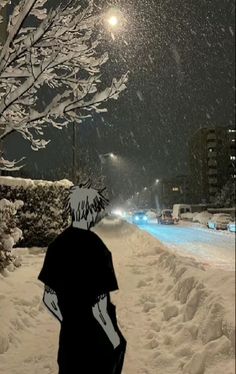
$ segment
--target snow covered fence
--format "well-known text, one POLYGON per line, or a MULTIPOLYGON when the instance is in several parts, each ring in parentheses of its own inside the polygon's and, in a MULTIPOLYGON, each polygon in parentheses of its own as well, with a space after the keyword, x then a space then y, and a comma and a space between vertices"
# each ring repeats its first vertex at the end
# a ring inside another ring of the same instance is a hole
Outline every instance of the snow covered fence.
POLYGON ((14 269, 14 266, 19 266, 20 264, 17 258, 12 253, 13 246, 21 239, 22 235, 22 231, 17 227, 16 222, 16 215, 18 210, 23 207, 23 202, 18 200, 13 203, 3 198, 0 202, 0 272, 2 272, 4 268, 8 267, 10 270, 14 269))
POLYGON ((68 195, 69 190, 72 185, 72 182, 65 180, 53 182, 38 180, 25 179, 8 177, 0 177, 0 198, 5 198, 11 201, 22 200, 24 204, 17 218, 17 225, 23 232, 23 239, 20 244, 22 246, 45 246, 68 225, 68 216, 64 209, 65 205, 65 201, 68 195))

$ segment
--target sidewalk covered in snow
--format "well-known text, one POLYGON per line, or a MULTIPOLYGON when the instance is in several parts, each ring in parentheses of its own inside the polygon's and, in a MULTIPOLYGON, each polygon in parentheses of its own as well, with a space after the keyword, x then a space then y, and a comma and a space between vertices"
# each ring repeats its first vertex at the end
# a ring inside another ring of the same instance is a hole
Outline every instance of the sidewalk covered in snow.
MULTIPOLYGON (((112 252, 120 290, 111 296, 116 305, 119 323, 128 343, 124 374, 209 374, 234 373, 234 333, 235 329, 234 316, 234 273, 212 268, 207 270, 190 258, 185 258, 169 252, 162 244, 148 234, 125 222, 117 222, 113 225, 104 223, 96 230, 112 252)), ((13 272, 7 271, 0 277, 0 374, 57 374, 56 360, 59 328, 58 322, 46 311, 41 301, 43 287, 36 278, 42 265, 45 251, 33 247, 32 249, 16 249, 22 257, 22 266, 13 272)))

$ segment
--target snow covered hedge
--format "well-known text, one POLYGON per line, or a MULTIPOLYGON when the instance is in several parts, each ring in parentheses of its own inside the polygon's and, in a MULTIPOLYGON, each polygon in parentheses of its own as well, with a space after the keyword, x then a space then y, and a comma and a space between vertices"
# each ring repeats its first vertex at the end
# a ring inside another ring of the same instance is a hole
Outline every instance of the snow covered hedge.
POLYGON ((23 232, 23 238, 20 245, 29 247, 36 246, 47 246, 49 242, 55 238, 68 224, 68 215, 65 211, 65 201, 72 183, 66 180, 54 182, 40 181, 35 181, 28 179, 24 179, 8 177, 0 177, 0 198, 5 198, 11 201, 22 200, 24 204, 17 218, 17 225, 23 232))
POLYGON ((14 266, 18 266, 19 264, 16 258, 12 253, 13 246, 22 238, 22 231, 18 228, 16 223, 17 219, 17 212, 23 205, 23 201, 16 201, 13 203, 5 199, 1 199, 0 202, 0 272, 5 268, 11 264, 14 266))

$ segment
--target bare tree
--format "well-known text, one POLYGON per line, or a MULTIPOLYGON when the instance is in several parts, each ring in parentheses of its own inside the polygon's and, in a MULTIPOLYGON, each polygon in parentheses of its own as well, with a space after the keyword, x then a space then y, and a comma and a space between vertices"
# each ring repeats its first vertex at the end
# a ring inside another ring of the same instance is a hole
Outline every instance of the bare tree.
MULTIPOLYGON (((104 89, 104 85, 101 81, 101 66, 107 62, 109 54, 99 52, 100 39, 97 27, 101 21, 101 15, 95 14, 92 0, 88 0, 87 7, 81 8, 79 0, 68 1, 67 5, 60 5, 55 9, 46 10, 47 0, 21 0, 10 16, 7 28, 7 37, 4 45, 0 45, 0 141, 4 139, 12 132, 17 132, 30 142, 33 150, 45 148, 48 143, 44 138, 44 127, 51 126, 60 129, 72 122, 79 124, 85 118, 91 116, 92 111, 99 113, 107 110, 100 105, 109 99, 117 99, 119 95, 126 87, 127 75, 123 75, 119 80, 113 79, 110 86, 104 89), (49 91, 50 100, 44 104, 42 98, 45 86, 49 91)), ((9 162, 0 156, 0 168, 18 168, 15 161, 9 162)), ((0 0, 0 11, 9 5, 10 0, 0 0)), ((0 17, 0 24, 4 18, 0 17)))

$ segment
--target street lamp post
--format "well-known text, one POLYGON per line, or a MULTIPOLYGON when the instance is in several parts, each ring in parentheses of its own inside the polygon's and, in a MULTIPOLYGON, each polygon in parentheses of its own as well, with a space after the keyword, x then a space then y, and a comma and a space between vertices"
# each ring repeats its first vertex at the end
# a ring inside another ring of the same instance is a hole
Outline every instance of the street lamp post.
MULTIPOLYGON (((116 159, 117 155, 116 157, 113 153, 107 153, 103 154, 99 154, 99 158, 101 163, 101 173, 102 177, 104 173, 103 169, 104 164, 105 165, 107 159, 110 160, 108 159, 112 160, 116 159)), ((107 175, 105 175, 105 179, 108 180, 107 175)), ((107 188, 108 190, 108 187, 107 188)))
MULTIPOLYGON (((105 164, 105 159, 110 159, 108 158, 113 159, 117 159, 117 155, 116 157, 113 153, 107 153, 103 154, 100 154, 99 156, 101 163, 101 165, 105 164)), ((101 169, 102 171, 102 168, 101 169)))
POLYGON ((73 130, 72 141, 73 145, 72 146, 73 155, 72 166, 72 174, 73 183, 76 183, 76 174, 78 165, 77 160, 77 138, 76 125, 77 124, 73 123, 73 130))

